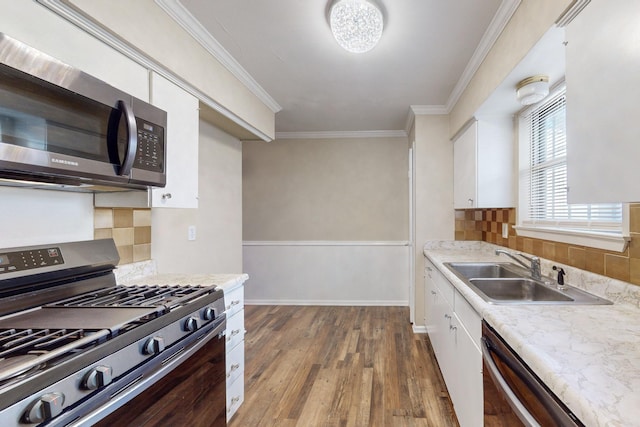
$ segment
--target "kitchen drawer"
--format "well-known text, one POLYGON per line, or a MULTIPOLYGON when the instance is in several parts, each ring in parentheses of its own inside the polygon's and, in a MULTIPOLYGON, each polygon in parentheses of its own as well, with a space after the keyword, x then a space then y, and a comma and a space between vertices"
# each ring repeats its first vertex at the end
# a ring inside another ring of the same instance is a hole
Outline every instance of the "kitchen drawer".
POLYGON ((241 286, 228 293, 226 291, 224 295, 225 305, 225 309, 227 314, 227 318, 229 318, 244 308, 244 288, 245 287, 241 286))
POLYGON ((455 313, 459 320, 466 330, 479 351, 481 348, 481 317, 473 308, 461 294, 456 291, 455 296, 455 313))
POLYGON ((432 276, 436 285, 440 291, 442 295, 447 302, 451 308, 454 308, 454 297, 455 289, 451 283, 442 275, 438 269, 434 269, 432 276))
POLYGON ((243 310, 227 319, 227 325, 225 333, 226 337, 226 346, 227 352, 232 349, 237 345, 244 340, 244 310, 243 310))
POLYGON ((233 382, 230 386, 227 386, 226 402, 227 414, 227 421, 229 421, 244 401, 244 383, 243 379, 239 379, 233 382))
POLYGON ((244 371, 244 345, 241 344, 234 347, 234 348, 227 352, 226 357, 226 381, 228 385, 233 382, 240 377, 241 377, 244 371))

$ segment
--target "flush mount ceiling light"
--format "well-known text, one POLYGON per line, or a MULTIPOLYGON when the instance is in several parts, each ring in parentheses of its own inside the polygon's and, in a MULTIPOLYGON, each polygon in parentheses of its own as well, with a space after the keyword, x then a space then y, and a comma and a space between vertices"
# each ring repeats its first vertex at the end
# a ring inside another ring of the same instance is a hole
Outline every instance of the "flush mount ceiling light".
POLYGON ((537 75, 521 80, 516 86, 516 96, 522 105, 530 105, 539 102, 547 96, 549 92, 548 76, 542 75, 537 75))
POLYGON ((382 34, 383 26, 383 16, 381 11, 373 2, 366 0, 336 0, 331 7, 329 19, 331 29, 333 34, 339 45, 349 52, 358 53, 363 53, 372 49, 378 42, 382 34))

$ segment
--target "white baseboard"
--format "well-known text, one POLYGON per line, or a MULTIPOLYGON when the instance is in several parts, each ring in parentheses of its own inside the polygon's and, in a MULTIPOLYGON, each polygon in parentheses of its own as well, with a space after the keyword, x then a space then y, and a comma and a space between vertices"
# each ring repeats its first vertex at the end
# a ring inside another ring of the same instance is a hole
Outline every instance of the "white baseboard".
POLYGON ((426 334, 427 332, 427 330, 425 326, 419 326, 413 325, 412 328, 414 333, 417 334, 426 334))
POLYGON ((254 299, 245 299, 245 305, 286 305, 309 306, 399 306, 404 307, 408 306, 408 301, 404 300, 400 301, 373 301, 365 300, 367 301, 323 300, 276 300, 254 299))

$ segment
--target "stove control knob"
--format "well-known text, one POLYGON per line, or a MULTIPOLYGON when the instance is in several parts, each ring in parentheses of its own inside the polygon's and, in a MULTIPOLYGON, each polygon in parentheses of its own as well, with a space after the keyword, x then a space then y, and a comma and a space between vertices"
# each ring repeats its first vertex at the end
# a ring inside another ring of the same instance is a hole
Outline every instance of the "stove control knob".
POLYGON ((163 351, 165 347, 164 343, 164 339, 161 337, 152 337, 147 340, 143 346, 143 354, 148 355, 154 355, 159 353, 163 351))
POLYGON ((82 384, 84 389, 89 390, 96 390, 107 385, 111 383, 112 379, 112 367, 100 365, 90 370, 84 378, 82 384))
POLYGON ((40 423, 50 419, 58 415, 62 412, 65 398, 64 394, 59 392, 51 392, 53 393, 48 393, 41 396, 28 407, 24 415, 24 420, 28 423, 40 423))
POLYGON ((188 332, 193 332, 197 330, 199 325, 198 324, 198 319, 195 317, 189 317, 184 323, 184 330, 188 332))
POLYGON ((212 320, 215 318, 215 310, 211 307, 207 307, 203 310, 202 315, 203 319, 207 321, 212 320))

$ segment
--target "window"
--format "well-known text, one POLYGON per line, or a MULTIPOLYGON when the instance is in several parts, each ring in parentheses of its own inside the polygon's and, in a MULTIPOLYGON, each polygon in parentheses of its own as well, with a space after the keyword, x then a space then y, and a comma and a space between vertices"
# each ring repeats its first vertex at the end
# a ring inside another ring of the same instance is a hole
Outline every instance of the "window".
POLYGON ((541 104, 527 110, 520 118, 519 126, 520 130, 520 201, 518 234, 545 239, 622 251, 625 244, 624 234, 625 208, 622 204, 567 204, 567 193, 566 96, 564 88, 560 88, 541 104))

